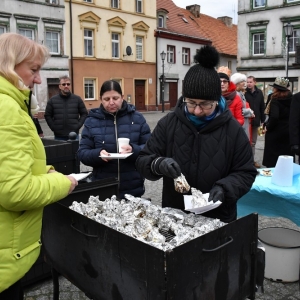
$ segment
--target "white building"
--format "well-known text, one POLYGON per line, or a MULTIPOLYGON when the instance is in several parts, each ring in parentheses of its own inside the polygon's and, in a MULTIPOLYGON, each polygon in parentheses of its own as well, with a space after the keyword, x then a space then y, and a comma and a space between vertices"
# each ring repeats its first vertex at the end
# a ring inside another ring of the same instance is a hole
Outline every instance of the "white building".
POLYGON ((51 56, 40 72, 42 81, 42 84, 36 86, 34 91, 36 95, 42 111, 45 109, 48 99, 52 96, 58 93, 58 87, 59 77, 69 73, 68 57, 65 54, 65 40, 64 36, 65 18, 65 5, 64 0, 37 0, 33 1, 11 0, 1 0, 0 11, 0 34, 7 32, 15 32, 23 35, 40 43, 48 46, 50 50, 51 56))
POLYGON ((300 73, 300 62, 299 60, 300 50, 297 55, 296 50, 300 44, 299 38, 300 36, 300 0, 238 0, 238 63, 237 67, 238 71, 246 74, 255 76, 257 78, 258 86, 267 95, 270 88, 269 83, 273 83, 276 76, 286 77, 287 71, 290 82, 290 90, 294 93, 300 89, 299 85, 300 73), (285 35, 284 26, 289 23, 293 26, 292 36, 289 40, 288 70, 287 67, 286 42, 287 40, 285 35))

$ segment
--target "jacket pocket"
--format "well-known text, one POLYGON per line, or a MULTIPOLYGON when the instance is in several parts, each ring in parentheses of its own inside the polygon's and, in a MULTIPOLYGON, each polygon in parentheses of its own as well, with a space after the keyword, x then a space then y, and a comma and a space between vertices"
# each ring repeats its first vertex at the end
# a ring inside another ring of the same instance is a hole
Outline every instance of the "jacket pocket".
POLYGON ((36 249, 36 248, 41 247, 42 244, 40 240, 38 240, 38 241, 27 247, 21 250, 14 254, 14 256, 17 260, 22 258, 28 254, 29 253, 36 249))

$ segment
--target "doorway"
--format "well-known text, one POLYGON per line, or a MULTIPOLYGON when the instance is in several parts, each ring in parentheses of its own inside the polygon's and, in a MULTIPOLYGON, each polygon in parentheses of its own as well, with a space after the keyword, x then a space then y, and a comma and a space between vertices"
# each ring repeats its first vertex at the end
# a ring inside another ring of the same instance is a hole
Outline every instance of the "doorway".
POLYGON ((168 82, 169 86, 169 96, 170 108, 174 108, 176 106, 178 98, 178 83, 176 82, 168 82))
POLYGON ((141 111, 145 110, 145 80, 135 80, 135 105, 137 110, 141 111))

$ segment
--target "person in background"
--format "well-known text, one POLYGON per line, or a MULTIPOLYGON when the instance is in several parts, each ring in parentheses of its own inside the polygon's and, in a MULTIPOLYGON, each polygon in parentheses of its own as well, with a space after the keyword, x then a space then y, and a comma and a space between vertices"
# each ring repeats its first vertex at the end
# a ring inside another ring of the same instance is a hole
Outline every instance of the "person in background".
POLYGON ((255 116, 253 111, 250 107, 244 95, 246 91, 247 84, 247 78, 245 74, 239 73, 234 73, 231 77, 231 82, 232 82, 236 85, 236 89, 237 93, 238 94, 242 101, 242 113, 244 117, 244 122, 243 127, 248 138, 250 142, 251 138, 251 119, 255 116))
POLYGON ((289 133, 290 141, 291 151, 293 155, 300 155, 300 103, 300 92, 297 93, 292 96, 291 110, 290 108, 289 129, 289 133))
POLYGON ((292 99, 292 95, 288 88, 289 80, 285 78, 277 77, 272 85, 273 89, 273 93, 271 95, 270 100, 265 110, 265 114, 269 116, 269 117, 265 125, 265 144, 262 164, 269 168, 275 167, 279 156, 282 155, 291 155, 290 141, 289 134, 289 121, 290 111, 292 99))
MULTIPOLYGON (((246 90, 245 97, 250 106, 250 107, 254 112, 255 117, 252 120, 251 124, 252 134, 251 133, 252 138, 251 142, 253 155, 254 159, 255 157, 255 146, 257 141, 258 129, 264 122, 265 118, 264 111, 265 107, 264 98, 262 91, 256 87, 256 80, 254 76, 248 76, 247 79, 247 88, 246 90)), ((259 163, 255 161, 254 160, 254 165, 257 169, 261 167, 259 163)))
POLYGON ((118 82, 111 80, 103 82, 100 92, 101 106, 91 110, 85 122, 78 152, 78 158, 85 165, 93 167, 92 178, 93 181, 110 177, 117 177, 119 180, 119 193, 118 198, 123 199, 125 194, 130 194, 136 197, 142 196, 145 192, 144 185, 144 179, 135 168, 135 162, 140 152, 143 148, 150 136, 150 128, 142 114, 136 110, 135 106, 127 103, 124 99, 122 90, 118 82), (125 159, 119 159, 101 158, 101 154, 109 157, 110 153, 133 154, 125 159), (118 149, 117 138, 129 138, 130 142, 128 146, 123 146, 123 149, 118 149))
POLYGON ((49 127, 54 133, 54 138, 57 140, 69 140, 69 132, 76 132, 77 136, 77 139, 79 139, 79 130, 83 125, 88 113, 82 99, 78 96, 72 93, 71 92, 71 80, 67 75, 60 77, 60 81, 59 85, 60 93, 52 97, 47 103, 44 116, 47 123, 49 127))
POLYGON ((234 83, 229 80, 231 72, 229 68, 227 67, 222 66, 220 67, 219 67, 217 72, 218 72, 220 79, 222 95, 226 100, 226 102, 231 112, 234 117, 239 123, 242 127, 244 123, 244 117, 242 113, 242 109, 243 107, 242 102, 236 91, 236 87, 234 83))
POLYGON ((214 67, 218 64, 219 54, 213 46, 204 46, 199 50, 194 59, 196 64, 192 66, 186 74, 183 83, 183 97, 179 98, 175 110, 169 113, 158 122, 150 138, 136 161, 136 168, 146 179, 154 181, 163 177, 162 206, 176 208, 184 210, 184 196, 174 189, 174 179, 183 174, 190 186, 199 190, 203 193, 210 193, 209 200, 214 202, 219 201, 223 202, 219 207, 203 214, 208 217, 217 218, 224 222, 231 222, 237 218, 237 201, 250 190, 256 175, 256 170, 253 164, 253 157, 250 143, 243 129, 234 118, 221 94, 220 78, 214 67))
POLYGON ((40 69, 50 55, 47 48, 21 35, 13 33, 5 33, 0 36, 0 138, 1 142, 0 161, 0 266, 0 300, 16 300, 23 299, 23 293, 21 283, 21 279, 29 270, 39 256, 41 245, 41 232, 43 208, 47 205, 66 197, 77 186, 77 181, 71 176, 66 176, 54 170, 52 166, 47 166, 45 150, 42 142, 37 133, 36 128, 31 117, 31 91, 35 84, 41 84, 40 69))

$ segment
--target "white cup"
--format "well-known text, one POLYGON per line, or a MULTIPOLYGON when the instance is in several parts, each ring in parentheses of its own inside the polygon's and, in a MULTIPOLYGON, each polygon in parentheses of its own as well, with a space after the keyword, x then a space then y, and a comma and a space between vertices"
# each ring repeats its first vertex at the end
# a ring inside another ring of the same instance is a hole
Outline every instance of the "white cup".
POLYGON ((129 145, 129 140, 130 142, 129 138, 118 138, 118 146, 119 152, 122 152, 123 151, 122 146, 127 145, 129 145))

